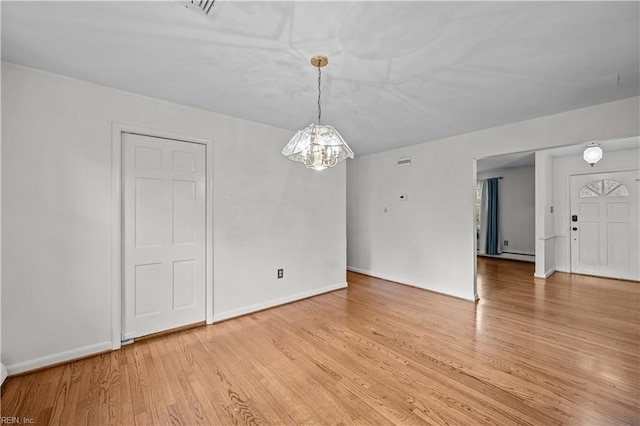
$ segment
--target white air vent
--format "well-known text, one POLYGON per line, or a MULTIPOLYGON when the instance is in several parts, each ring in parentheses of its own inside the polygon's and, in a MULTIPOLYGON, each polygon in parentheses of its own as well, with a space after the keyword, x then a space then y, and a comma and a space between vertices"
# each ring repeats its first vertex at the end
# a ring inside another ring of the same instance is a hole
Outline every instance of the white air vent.
POLYGON ((397 161, 397 165, 400 166, 410 166, 412 163, 412 161, 411 157, 405 157, 403 158, 399 158, 397 161))
POLYGON ((191 9, 196 10, 202 13, 207 16, 212 16, 215 8, 214 7, 215 0, 178 0, 183 4, 191 9))

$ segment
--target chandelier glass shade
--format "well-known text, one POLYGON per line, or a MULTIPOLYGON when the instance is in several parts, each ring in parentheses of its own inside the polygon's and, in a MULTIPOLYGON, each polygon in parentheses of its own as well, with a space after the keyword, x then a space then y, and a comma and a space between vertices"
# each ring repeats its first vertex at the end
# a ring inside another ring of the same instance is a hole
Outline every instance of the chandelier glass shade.
POLYGON ((304 163, 306 167, 318 170, 322 170, 334 166, 339 162, 349 158, 354 158, 354 154, 339 133, 333 126, 313 123, 303 129, 298 130, 287 145, 283 148, 282 153, 288 159, 294 161, 304 163))
POLYGON ((281 152, 283 156, 292 161, 303 163, 308 168, 319 170, 333 167, 340 162, 348 158, 354 159, 354 154, 347 144, 335 128, 335 127, 321 123, 321 92, 320 88, 321 76, 320 68, 324 66, 328 63, 328 59, 324 56, 317 55, 311 58, 311 63, 318 68, 318 123, 313 123, 303 129, 298 130, 281 152))
POLYGON ((599 161, 602 159, 603 152, 598 143, 592 143, 586 146, 588 147, 584 150, 583 156, 584 160, 592 167, 599 161))

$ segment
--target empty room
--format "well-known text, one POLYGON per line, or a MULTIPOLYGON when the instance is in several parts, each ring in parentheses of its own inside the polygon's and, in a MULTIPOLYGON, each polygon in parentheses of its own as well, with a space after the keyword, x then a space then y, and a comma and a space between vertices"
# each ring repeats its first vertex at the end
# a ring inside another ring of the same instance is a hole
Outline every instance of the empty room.
POLYGON ((171 0, 163 1, 1 1, 0 284, 1 424, 78 425, 310 425, 640 425, 640 2, 277 1, 171 0))

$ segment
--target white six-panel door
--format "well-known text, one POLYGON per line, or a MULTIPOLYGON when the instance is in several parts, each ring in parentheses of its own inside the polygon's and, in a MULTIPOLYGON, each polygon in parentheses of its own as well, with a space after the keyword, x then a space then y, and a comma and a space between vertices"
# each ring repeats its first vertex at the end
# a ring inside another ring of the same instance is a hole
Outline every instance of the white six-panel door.
POLYGON ((154 137, 123 133, 123 306, 123 317, 122 340, 129 339, 202 321, 205 319, 206 192, 206 150, 204 145, 154 137))
POLYGON ((571 246, 571 271, 577 273, 635 280, 640 280, 640 217, 640 194, 639 171, 619 172, 571 176, 571 213, 570 224, 571 246))

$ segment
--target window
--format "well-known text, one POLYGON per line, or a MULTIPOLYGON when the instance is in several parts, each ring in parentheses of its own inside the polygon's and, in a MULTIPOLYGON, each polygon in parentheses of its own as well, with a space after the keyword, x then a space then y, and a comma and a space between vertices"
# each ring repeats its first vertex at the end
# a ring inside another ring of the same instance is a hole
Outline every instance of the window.
POLYGON ((595 180, 589 183, 580 190, 579 195, 580 198, 588 198, 605 196, 606 197, 612 197, 629 196, 629 192, 625 185, 617 181, 609 179, 601 179, 599 180, 595 180))

